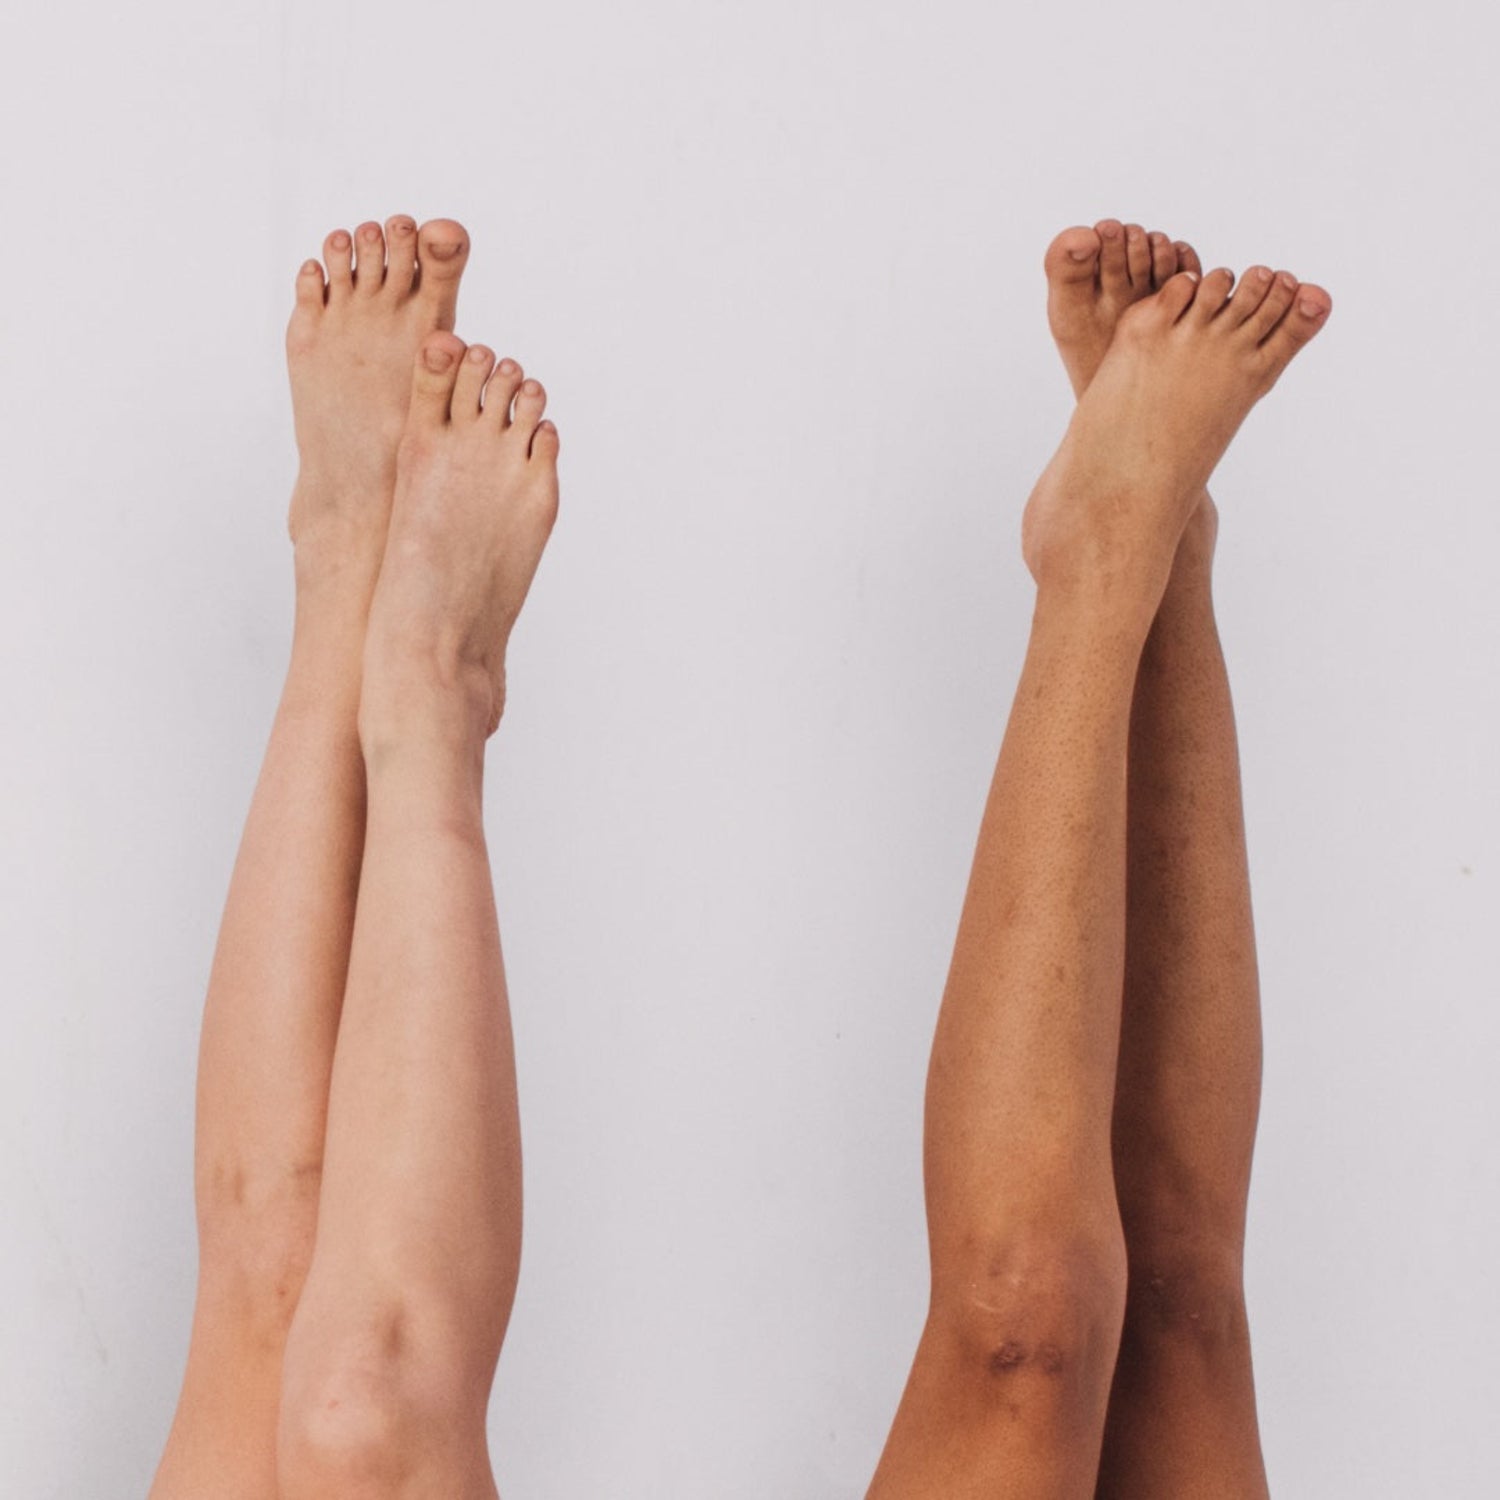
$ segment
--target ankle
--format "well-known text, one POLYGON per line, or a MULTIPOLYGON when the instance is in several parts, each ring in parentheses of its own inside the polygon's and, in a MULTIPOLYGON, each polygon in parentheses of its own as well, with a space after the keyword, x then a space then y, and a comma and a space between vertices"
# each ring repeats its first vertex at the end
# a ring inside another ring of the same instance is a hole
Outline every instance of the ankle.
POLYGON ((500 711, 488 673, 478 664, 466 662, 459 652, 405 646, 392 650, 372 640, 366 643, 358 718, 360 741, 369 763, 406 755, 414 750, 450 753, 482 763, 484 744, 499 722, 500 711))

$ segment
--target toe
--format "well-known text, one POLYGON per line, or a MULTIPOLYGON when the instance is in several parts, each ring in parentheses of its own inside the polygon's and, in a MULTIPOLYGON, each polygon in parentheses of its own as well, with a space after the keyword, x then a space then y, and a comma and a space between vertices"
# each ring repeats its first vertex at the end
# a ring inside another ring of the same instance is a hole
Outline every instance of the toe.
POLYGON ((1326 290, 1313 284, 1302 284, 1298 288, 1291 306, 1261 344, 1262 355, 1267 359, 1271 378, 1276 378, 1295 354, 1320 331, 1326 323, 1332 307, 1332 298, 1326 290))
POLYGON ((1058 283, 1092 282, 1097 272, 1100 247, 1099 235, 1094 229, 1081 226, 1065 230, 1055 237, 1048 249, 1044 261, 1044 269, 1049 282, 1058 283))
POLYGON ((1168 236, 1155 230, 1148 237, 1151 253, 1150 281, 1153 288, 1160 290, 1179 268, 1178 256, 1175 246, 1168 236))
POLYGON ((337 301, 352 290, 353 240, 347 231, 340 229, 331 233, 324 242, 323 257, 328 273, 327 284, 329 302, 337 301))
POLYGON ((1152 249, 1146 232, 1141 225, 1132 223, 1125 226, 1126 255, 1127 269, 1132 287, 1138 293, 1151 290, 1152 249))
POLYGON ((469 253, 469 238, 462 225, 450 219, 436 219, 423 224, 418 235, 418 263, 417 292, 430 308, 437 328, 451 330, 454 325, 459 284, 469 253))
POLYGON ((1176 241, 1174 247, 1177 253, 1179 270, 1191 271, 1201 277, 1203 269, 1201 261, 1195 249, 1188 241, 1176 241))
POLYGON ((530 449, 531 460, 547 465, 555 466, 560 448, 560 441, 558 431, 554 423, 544 418, 538 425, 532 438, 530 449))
POLYGON ((1108 219, 1098 223, 1095 227, 1101 241, 1100 262, 1100 282, 1105 294, 1128 295, 1130 288, 1126 249, 1125 228, 1118 220, 1108 219))
POLYGON ((1220 267, 1203 276, 1198 285, 1192 308, 1192 315, 1200 323, 1207 323, 1221 311, 1228 299, 1236 278, 1232 270, 1220 267))
POLYGON ((387 293, 402 299, 410 293, 415 279, 417 246, 417 225, 411 217, 397 214, 385 222, 386 272, 384 286, 387 293))
POLYGON ((448 417, 455 382, 465 350, 464 342, 447 331, 436 331, 426 338, 418 352, 414 369, 409 424, 418 428, 441 426, 448 417))
MULTIPOLYGON (((1251 321, 1263 322, 1260 337, 1274 324, 1290 299, 1291 291, 1287 291, 1280 307, 1269 313, 1269 322, 1264 322, 1264 313, 1268 300, 1275 301, 1282 291, 1281 279, 1266 266, 1258 265, 1248 269, 1240 279, 1238 286, 1221 320, 1228 326, 1238 329, 1251 321)), ((1293 278, 1289 286, 1294 290, 1296 284, 1293 278)))
POLYGON ((355 231, 355 246, 356 262, 354 274, 354 290, 361 298, 378 292, 383 284, 385 271, 385 244, 381 225, 367 221, 355 231))
POLYGON ((1183 270, 1167 280, 1154 300, 1158 303, 1164 316, 1175 323, 1194 303, 1201 290, 1201 280, 1196 272, 1183 270))
POLYGON ((511 422, 511 407, 524 378, 524 373, 520 365, 510 357, 499 362, 489 380, 484 393, 484 413, 487 419, 500 428, 508 427, 511 422))
POLYGON ((287 329, 287 342, 289 350, 305 347, 314 335, 325 304, 325 284, 322 265, 319 261, 309 260, 302 265, 296 278, 294 306, 287 329))
POLYGON ((533 435, 545 409, 546 395, 541 383, 533 379, 525 379, 514 400, 511 427, 520 437, 528 449, 533 435))
POLYGON ((456 377, 451 405, 453 421, 476 420, 480 417, 482 392, 494 366, 495 358, 492 350, 482 345, 471 345, 462 360, 456 377))
MULTIPOLYGON (((1254 306, 1247 309, 1241 328, 1242 335, 1258 344, 1266 338, 1281 320, 1293 303, 1299 284, 1297 279, 1291 272, 1283 271, 1273 274, 1266 267, 1257 267, 1245 277, 1247 284, 1253 276, 1259 281, 1261 294, 1254 306), (1263 277, 1257 277, 1256 272, 1264 272, 1263 277)), ((1243 286, 1233 301, 1238 302, 1245 292, 1243 286)))

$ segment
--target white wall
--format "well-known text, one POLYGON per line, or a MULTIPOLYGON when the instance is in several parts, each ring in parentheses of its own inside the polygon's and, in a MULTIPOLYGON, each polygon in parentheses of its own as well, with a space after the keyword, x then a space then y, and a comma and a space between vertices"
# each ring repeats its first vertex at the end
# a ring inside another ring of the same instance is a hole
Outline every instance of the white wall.
POLYGON ((192 1293, 191 1107, 198 1010, 227 875, 286 658, 291 590, 283 514, 294 465, 279 342, 294 270, 330 227, 399 211, 460 216, 476 242, 458 331, 514 353, 547 381, 564 440, 564 512, 512 648, 511 710, 492 753, 490 822, 518 1033, 528 1172, 526 1265, 492 1416, 502 1486, 513 1500, 857 1500, 905 1376, 925 1297, 918 1121, 927 1047, 982 797, 1017 668, 1030 597, 1016 548, 1018 510, 1069 409, 1044 322, 1040 253, 1057 227, 1114 213, 1194 238, 1209 261, 1283 263, 1334 291, 1332 325, 1251 421, 1221 472, 1220 608, 1240 710, 1263 965, 1268 1063, 1248 1271, 1272 1487, 1286 1500, 1480 1499, 1500 1488, 1489 1424, 1500 1366, 1496 1288, 1500 691, 1496 661, 1494 22, 1479 5, 1025 6, 887 0, 215 5, 149 0, 137 7, 29 9, 4 67, 3 330, 4 939, 0 944, 0 1472, 17 1500, 101 1500, 144 1490, 175 1399, 192 1293))

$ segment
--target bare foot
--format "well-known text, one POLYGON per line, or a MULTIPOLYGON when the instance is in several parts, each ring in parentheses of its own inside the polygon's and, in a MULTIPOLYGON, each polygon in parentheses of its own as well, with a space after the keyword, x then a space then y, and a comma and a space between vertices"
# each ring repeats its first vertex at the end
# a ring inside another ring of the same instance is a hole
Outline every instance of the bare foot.
POLYGON ((410 381, 410 408, 400 452, 390 532, 369 621, 360 725, 368 756, 412 728, 415 721, 483 739, 496 729, 505 703, 505 647, 557 515, 559 433, 544 419, 545 391, 510 358, 500 361, 484 346, 468 347, 451 333, 435 333, 423 340, 410 381))
POLYGON ((1187 270, 1120 314, 1113 340, 1081 398, 1061 447, 1036 486, 1023 519, 1023 554, 1040 588, 1102 595, 1120 591, 1133 600, 1148 601, 1147 625, 1164 588, 1178 541, 1214 467, 1252 406, 1270 389, 1295 354, 1324 325, 1332 304, 1326 290, 1256 266, 1231 299, 1232 273, 1217 270, 1202 278, 1187 270))
POLYGON ((432 220, 419 229, 411 218, 397 215, 384 224, 364 223, 352 234, 337 229, 324 241, 324 263, 310 260, 301 268, 286 339, 300 467, 290 509, 289 528, 304 572, 308 553, 317 553, 318 564, 360 576, 366 589, 366 604, 383 549, 396 470, 396 456, 410 400, 412 358, 430 332, 453 328, 459 283, 469 253, 468 235, 453 220, 432 220))
POLYGON ((1161 231, 1146 231, 1141 225, 1105 218, 1092 228, 1077 227, 1062 231, 1049 246, 1043 263, 1048 282, 1048 322, 1076 396, 1081 396, 1105 356, 1119 319, 1126 309, 1160 289, 1179 271, 1202 272, 1197 253, 1187 241, 1174 241, 1161 231))

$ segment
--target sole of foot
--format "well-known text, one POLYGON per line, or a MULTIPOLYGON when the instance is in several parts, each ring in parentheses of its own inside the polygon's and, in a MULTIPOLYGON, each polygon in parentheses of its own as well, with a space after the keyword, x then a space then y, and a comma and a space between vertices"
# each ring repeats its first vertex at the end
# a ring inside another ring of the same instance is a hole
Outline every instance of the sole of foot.
POLYGON ((500 360, 484 345, 469 346, 447 331, 423 339, 410 374, 410 410, 399 450, 395 496, 386 550, 370 614, 360 721, 367 752, 414 732, 452 731, 469 740, 494 733, 504 708, 506 646, 557 516, 559 435, 544 415, 547 393, 510 358, 500 360))
POLYGON ((1270 390, 1296 354, 1325 326, 1333 303, 1326 290, 1256 265, 1238 283, 1227 268, 1209 272, 1177 271, 1158 290, 1131 303, 1117 315, 1112 339, 1082 393, 1062 445, 1035 488, 1022 520, 1023 555, 1040 588, 1111 594, 1154 614, 1178 540, 1216 464, 1253 405, 1270 390))
POLYGON ((296 279, 294 307, 286 331, 286 345, 300 466, 287 526, 295 544, 315 543, 324 529, 334 533, 326 550, 331 558, 374 551, 376 563, 383 546, 395 476, 397 449, 403 433, 410 394, 412 361, 425 336, 454 326, 460 281, 469 256, 469 237, 460 223, 438 218, 419 226, 411 217, 397 214, 382 224, 367 221, 352 232, 336 229, 325 238, 322 260, 305 261, 296 279))

